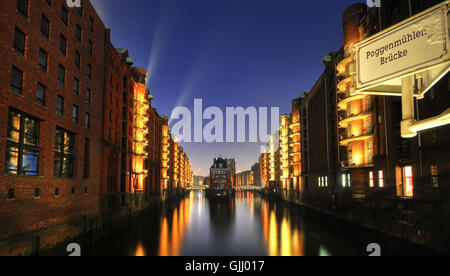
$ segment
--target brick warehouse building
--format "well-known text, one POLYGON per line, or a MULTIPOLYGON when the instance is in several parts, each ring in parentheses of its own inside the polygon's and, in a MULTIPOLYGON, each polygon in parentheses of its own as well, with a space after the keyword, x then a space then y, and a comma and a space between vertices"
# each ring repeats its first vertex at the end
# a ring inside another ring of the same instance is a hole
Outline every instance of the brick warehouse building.
MULTIPOLYGON (((450 228, 449 175, 450 163, 448 159, 450 127, 446 126, 421 132, 415 139, 402 139, 400 133, 400 123, 402 119, 401 97, 365 96, 352 96, 348 92, 354 88, 352 84, 352 50, 354 44, 436 4, 441 1, 414 1, 409 5, 410 1, 382 1, 382 9, 368 9, 365 3, 352 5, 343 13, 344 45, 340 51, 330 54, 323 59, 325 70, 309 93, 303 95, 293 101, 293 114, 299 107, 300 113, 302 171, 301 183, 296 190, 288 192, 299 193, 300 197, 280 195, 291 201, 363 226, 406 240, 445 250, 450 249, 450 228)), ((447 75, 436 84, 423 100, 416 100, 417 111, 416 120, 429 118, 440 114, 449 108, 450 81, 447 75)), ((280 184, 283 179, 276 177, 280 184)))
MULTIPOLYGON (((73 221, 86 219, 98 213, 101 176, 101 151, 102 115, 101 111, 104 73, 105 27, 90 3, 86 0, 82 9, 67 8, 66 1, 23 1, 7 0, 0 3, 1 64, 0 77, 0 126, 4 132, 0 137, 0 202, 0 240, 16 235, 38 231, 73 221)), ((35 249, 43 248, 52 243, 52 237, 47 235, 48 240, 35 239, 35 249)), ((57 235, 72 236, 76 231, 62 229, 57 235)), ((10 248, 8 254, 16 254, 15 248, 10 248)))
MULTIPOLYGON (((5 131, 0 137, 0 235, 0 255, 35 254, 75 237, 82 238, 85 244, 128 222, 128 216, 166 198, 161 196, 164 188, 161 184, 162 175, 163 131, 168 123, 168 118, 160 115, 151 105, 153 97, 146 85, 147 74, 145 70, 134 67, 128 50, 115 48, 110 40, 110 32, 104 25, 89 1, 85 0, 81 9, 67 7, 65 0, 7 0, 0 3, 1 66, 0 77, 0 128, 5 131)), ((184 168, 191 168, 187 157, 183 152, 184 168)), ((191 173, 185 169, 183 177, 189 182, 191 173)))

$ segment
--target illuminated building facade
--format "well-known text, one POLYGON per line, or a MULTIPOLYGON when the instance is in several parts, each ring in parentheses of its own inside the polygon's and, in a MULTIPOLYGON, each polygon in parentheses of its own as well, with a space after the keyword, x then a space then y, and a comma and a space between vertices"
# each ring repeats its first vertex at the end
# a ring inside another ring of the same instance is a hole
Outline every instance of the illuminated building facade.
POLYGON ((148 113, 149 115, 148 126, 150 139, 148 144, 149 156, 148 163, 149 177, 148 175, 149 188, 148 195, 152 196, 159 196, 161 193, 162 164, 162 141, 163 127, 166 123, 165 118, 160 116, 155 108, 150 108, 148 113))
POLYGON ((267 149, 265 147, 265 150, 266 152, 261 154, 259 158, 260 174, 261 183, 264 188, 268 188, 268 182, 270 178, 269 169, 270 165, 269 162, 270 156, 268 152, 267 154, 267 149))
MULTIPOLYGON (((168 162, 163 161, 171 151, 161 145, 168 140, 167 117, 161 117, 151 104, 153 98, 146 86, 147 71, 132 67, 133 61, 127 49, 115 48, 110 39, 110 33, 89 1, 82 0, 83 9, 69 8, 66 0, 40 1, 8 1, 0 1, 0 34, 4 43, 0 45, 0 49, 5 58, 1 64, 0 101, 0 128, 6 130, 0 136, 0 255, 30 255, 76 236, 86 231, 120 220, 131 212, 139 211, 160 199, 162 183, 167 180, 168 162)), ((185 186, 191 183, 191 165, 186 155, 185 159, 185 186)))
POLYGON ((280 137, 280 143, 279 141, 280 149, 280 178, 281 184, 284 190, 288 190, 288 184, 290 184, 290 150, 289 152, 290 138, 291 138, 290 133, 291 114, 286 114, 281 116, 280 137))
POLYGON ((236 186, 240 187, 241 186, 247 186, 254 185, 254 182, 253 175, 252 171, 246 171, 244 172, 238 173, 236 176, 236 186))
POLYGON ((289 175, 290 179, 289 188, 290 190, 295 192, 294 197, 298 198, 302 189, 302 180, 301 176, 302 172, 301 139, 302 138, 301 131, 301 122, 300 105, 297 100, 292 100, 292 113, 289 128, 289 175))
POLYGON ((180 168, 179 147, 178 143, 173 141, 171 145, 171 152, 172 168, 171 172, 172 178, 172 187, 173 189, 177 189, 181 187, 180 182, 181 184, 180 177, 181 172, 180 168))
POLYGON ((151 95, 149 90, 146 85, 147 73, 146 71, 140 68, 133 68, 134 88, 133 86, 134 104, 133 129, 133 145, 132 168, 132 193, 144 193, 148 188, 147 184, 148 182, 148 160, 149 156, 148 147, 150 141, 148 123, 149 119, 148 112, 151 107, 150 105, 151 95))
POLYGON ((170 177, 169 173, 170 165, 170 145, 171 139, 170 135, 169 126, 165 123, 162 128, 162 132, 161 155, 161 174, 160 187, 161 191, 166 191, 169 187, 169 183, 170 177))
POLYGON ((235 164, 229 159, 219 158, 215 158, 212 166, 210 169, 210 187, 214 189, 219 188, 225 188, 229 189, 234 188, 233 183, 234 174, 233 171, 235 168, 235 164))
POLYGON ((344 46, 338 58, 337 71, 338 82, 337 87, 338 125, 339 129, 340 163, 342 168, 349 170, 353 183, 352 188, 354 197, 365 197, 365 188, 363 184, 370 169, 374 167, 374 156, 379 148, 378 144, 382 143, 385 137, 380 137, 383 133, 379 133, 375 125, 376 119, 376 114, 374 100, 374 96, 366 95, 354 95, 356 78, 356 71, 354 45, 365 37, 365 34, 360 27, 361 22, 366 14, 367 7, 362 4, 355 4, 348 8, 343 15, 344 33, 344 46), (379 139, 375 139, 377 133, 379 139))
POLYGON ((253 179, 253 185, 255 185, 260 187, 264 186, 262 184, 261 178, 260 167, 260 163, 255 163, 251 168, 252 175, 253 179))
MULTIPOLYGON (((450 182, 449 177, 450 164, 444 152, 449 152, 450 126, 445 126, 425 131, 412 139, 403 139, 401 135, 402 107, 400 97, 354 95, 355 71, 354 44, 415 14, 441 1, 395 1, 383 0, 381 9, 368 9, 365 3, 352 5, 343 13, 344 45, 341 50, 324 57, 325 70, 309 92, 294 100, 291 120, 286 115, 281 118, 279 151, 273 151, 276 139, 272 138, 266 154, 261 155, 261 178, 268 177, 268 190, 273 190, 278 181, 285 184, 285 126, 289 121, 291 134, 288 140, 290 145, 299 145, 290 148, 290 180, 299 176, 298 196, 289 196, 288 200, 319 210, 372 229, 411 241, 441 248, 450 243, 450 204, 445 192, 450 182)), ((450 107, 450 82, 447 75, 439 81, 423 99, 416 101, 417 120, 429 118, 441 114, 450 107)))

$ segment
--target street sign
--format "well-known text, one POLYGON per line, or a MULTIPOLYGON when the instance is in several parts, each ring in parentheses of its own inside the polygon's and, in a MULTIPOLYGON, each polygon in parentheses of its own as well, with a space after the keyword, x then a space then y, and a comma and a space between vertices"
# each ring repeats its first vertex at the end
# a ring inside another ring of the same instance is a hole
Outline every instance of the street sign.
POLYGON ((449 1, 445 1, 439 5, 425 11, 355 45, 356 69, 356 94, 392 95, 401 96, 401 79, 415 74, 418 81, 419 91, 414 96, 421 97, 439 80, 450 70, 449 35, 449 1))

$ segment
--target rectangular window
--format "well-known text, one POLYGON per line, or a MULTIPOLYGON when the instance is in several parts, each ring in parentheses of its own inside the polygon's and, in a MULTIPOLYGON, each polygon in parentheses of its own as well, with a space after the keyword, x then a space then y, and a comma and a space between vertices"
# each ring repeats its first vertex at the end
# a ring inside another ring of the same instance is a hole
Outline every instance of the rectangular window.
POLYGON ((67 9, 63 6, 62 5, 61 15, 61 19, 63 23, 67 26, 68 24, 68 19, 69 13, 67 9))
POLYGON ((15 198, 15 190, 13 189, 8 189, 8 195, 7 200, 14 200, 15 198))
POLYGON ((49 38, 50 32, 50 23, 48 19, 44 16, 42 16, 41 21, 41 33, 44 37, 49 38))
POLYGON ((367 160, 368 164, 373 164, 373 141, 368 141, 367 144, 367 160))
POLYGON ((438 167, 437 165, 433 165, 431 166, 431 170, 432 184, 433 188, 439 188, 439 176, 438 167))
POLYGON ((77 40, 81 42, 82 38, 82 30, 80 26, 78 24, 76 27, 76 36, 77 40))
POLYGON ((381 169, 378 174, 378 183, 380 188, 384 188, 384 173, 381 169))
POLYGON ((74 62, 76 67, 80 68, 81 64, 81 57, 79 52, 77 51, 75 51, 75 60, 74 62))
POLYGON ((373 127, 372 120, 373 119, 369 118, 366 123, 367 124, 366 129, 366 133, 364 134, 371 134, 373 130, 373 127))
POLYGON ((90 129, 90 115, 91 114, 87 113, 85 115, 85 127, 86 129, 90 129))
POLYGON ((61 34, 60 39, 60 44, 59 48, 62 54, 65 55, 66 55, 67 51, 67 39, 63 36, 61 34))
POLYGON ((85 140, 84 155, 84 179, 88 179, 90 174, 89 168, 90 168, 89 162, 90 158, 90 141, 87 137, 85 140))
POLYGON ((413 198, 414 193, 413 189, 414 187, 413 174, 413 170, 412 166, 408 166, 403 168, 403 174, 404 192, 404 196, 413 198))
POLYGON ((28 0, 18 0, 17 10, 25 17, 28 17, 28 4, 29 6, 28 0))
POLYGON ((56 111, 58 115, 63 116, 64 114, 64 98, 62 96, 58 95, 57 98, 57 104, 56 111))
POLYGON ((6 149, 6 173, 10 174, 19 175, 37 176, 38 174, 39 145, 40 125, 40 121, 21 112, 15 111, 9 111, 8 120, 7 146, 6 149))
POLYGON ((46 88, 45 86, 40 83, 38 83, 37 88, 37 103, 40 105, 45 106, 46 88))
POLYGON ((396 171, 397 185, 397 196, 402 197, 413 198, 414 194, 413 170, 412 166, 408 166, 401 168, 402 167, 397 167, 396 171))
POLYGON ((348 158, 349 166, 353 166, 353 155, 352 146, 350 143, 347 148, 348 148, 348 158))
POLYGON ((73 106, 72 116, 73 122, 77 123, 78 121, 78 106, 74 105, 73 106))
POLYGON ((13 47, 17 53, 18 53, 23 56, 24 56, 25 52, 26 36, 24 32, 17 28, 15 28, 14 42, 13 47))
POLYGON ((91 31, 93 32, 94 30, 94 21, 92 17, 91 18, 90 16, 88 25, 90 30, 91 31))
POLYGON ((91 56, 93 55, 93 44, 91 40, 89 40, 88 43, 88 51, 91 56))
POLYGON ((88 63, 87 70, 87 75, 89 79, 92 79, 92 66, 89 64, 88 63))
POLYGON ((12 69, 11 80, 11 84, 10 86, 11 90, 17 93, 22 94, 23 75, 23 72, 17 68, 13 66, 12 69))
POLYGON ((367 97, 366 98, 366 112, 368 112, 372 111, 372 104, 371 97, 369 96, 367 97))
POLYGON ((34 196, 35 199, 39 199, 40 197, 40 189, 36 188, 38 189, 35 189, 34 196))
POLYGON ((64 67, 61 65, 59 65, 58 74, 58 81, 61 85, 65 85, 66 71, 65 67, 64 67))
POLYGON ((372 189, 375 185, 374 184, 374 172, 370 171, 372 172, 369 172, 369 185, 372 189))
POLYGON ((76 78, 74 78, 74 94, 78 96, 79 95, 80 85, 80 81, 76 78))
POLYGON ((86 90, 86 99, 85 99, 87 104, 90 104, 91 102, 91 93, 92 93, 90 89, 88 87, 86 90))
POLYGON ((62 177, 69 178, 73 177, 74 167, 74 134, 71 133, 61 128, 56 128, 55 145, 54 168, 54 177, 62 177))
POLYGON ((48 54, 42 49, 40 49, 39 52, 38 65, 39 69, 44 71, 47 72, 48 58, 48 54))

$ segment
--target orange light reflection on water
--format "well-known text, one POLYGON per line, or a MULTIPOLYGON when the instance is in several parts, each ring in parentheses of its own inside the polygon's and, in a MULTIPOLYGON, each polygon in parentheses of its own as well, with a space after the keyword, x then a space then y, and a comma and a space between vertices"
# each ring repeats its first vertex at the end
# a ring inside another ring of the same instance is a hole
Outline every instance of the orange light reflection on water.
POLYGON ((277 215, 275 211, 270 209, 268 203, 264 202, 262 206, 262 215, 261 213, 264 240, 267 247, 269 257, 270 256, 304 256, 304 235, 302 231, 296 228, 292 224, 288 216, 277 215))
POLYGON ((162 220, 161 227, 159 242, 159 256, 179 256, 180 254, 181 247, 183 243, 185 234, 190 222, 191 211, 193 199, 193 192, 190 197, 184 200, 180 203, 179 208, 176 208, 171 215, 164 216, 162 220))

